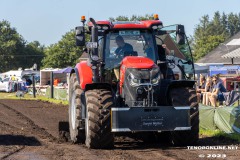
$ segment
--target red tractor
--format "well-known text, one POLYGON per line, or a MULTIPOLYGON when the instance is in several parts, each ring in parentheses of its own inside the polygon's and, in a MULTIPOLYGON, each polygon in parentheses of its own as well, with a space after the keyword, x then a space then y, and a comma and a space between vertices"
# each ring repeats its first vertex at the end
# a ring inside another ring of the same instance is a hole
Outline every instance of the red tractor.
POLYGON ((163 134, 175 145, 191 145, 197 142, 199 131, 199 116, 194 77, 194 68, 191 51, 186 38, 183 24, 164 27, 162 23, 157 17, 153 20, 126 22, 96 21, 90 17, 90 22, 85 27, 85 17, 82 17, 83 26, 76 27, 76 42, 77 46, 86 46, 85 50, 89 58, 85 61, 79 62, 71 72, 69 88, 69 120, 70 138, 75 143, 85 143, 88 148, 110 148, 114 146, 114 135, 123 133, 140 134, 144 136, 149 135, 145 140, 157 138, 163 134), (90 34, 90 42, 85 43, 85 38, 86 34, 90 34), (169 53, 165 53, 165 44, 169 53))

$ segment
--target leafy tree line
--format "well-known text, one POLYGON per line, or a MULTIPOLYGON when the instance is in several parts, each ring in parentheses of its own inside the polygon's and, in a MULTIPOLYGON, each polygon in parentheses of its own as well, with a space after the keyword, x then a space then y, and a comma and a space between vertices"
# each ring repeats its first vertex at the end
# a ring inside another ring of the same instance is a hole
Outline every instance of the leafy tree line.
POLYGON ((72 30, 63 35, 61 40, 59 42, 49 46, 45 50, 46 58, 45 56, 42 62, 43 63, 43 67, 62 68, 66 67, 71 66, 73 67, 79 59, 83 51, 82 52, 83 48, 81 47, 77 47, 75 43, 75 32, 76 31, 72 30))
POLYGON ((3 21, 0 21, 0 72, 4 72, 10 70, 17 69, 22 66, 22 69, 32 67, 34 63, 35 63, 40 66, 41 65, 41 61, 44 55, 44 46, 40 45, 41 44, 37 41, 27 43, 22 36, 18 33, 17 34, 16 28, 11 27, 9 22, 5 20, 1 20, 3 21))
POLYGON ((218 45, 222 43, 227 39, 234 35, 238 32, 240 31, 240 13, 236 14, 231 13, 227 15, 224 13, 220 14, 219 12, 215 12, 213 17, 211 20, 208 15, 204 15, 200 20, 200 23, 196 26, 193 37, 193 45, 192 43, 193 49, 193 56, 195 60, 197 60, 201 58, 218 46, 218 45))

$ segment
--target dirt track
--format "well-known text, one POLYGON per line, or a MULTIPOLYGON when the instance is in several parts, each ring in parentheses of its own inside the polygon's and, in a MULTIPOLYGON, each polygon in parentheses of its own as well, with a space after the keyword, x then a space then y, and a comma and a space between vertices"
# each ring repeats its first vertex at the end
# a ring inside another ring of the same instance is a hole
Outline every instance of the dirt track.
MULTIPOLYGON (((227 150, 212 150, 208 149, 204 150, 194 149, 189 149, 186 147, 177 147, 161 144, 148 144, 125 137, 117 138, 115 144, 115 148, 111 150, 96 150, 88 149, 83 145, 74 145, 69 142, 65 142, 59 138, 58 125, 59 121, 67 121, 67 107, 62 105, 55 105, 47 102, 37 101, 15 100, 0 100, 0 159, 35 159, 39 160, 66 159, 90 159, 97 160, 101 159, 105 160, 110 159, 129 159, 133 160, 138 159, 162 159, 160 160, 169 159, 207 159, 207 156, 222 156, 220 157, 226 156, 226 159, 239 159, 240 155, 240 146, 234 142, 223 138, 201 138, 199 142, 198 146, 217 146, 238 147, 237 149, 227 150), (206 158, 199 158, 199 155, 203 157, 204 156, 206 158)), ((224 159, 219 157, 214 159, 224 159)))

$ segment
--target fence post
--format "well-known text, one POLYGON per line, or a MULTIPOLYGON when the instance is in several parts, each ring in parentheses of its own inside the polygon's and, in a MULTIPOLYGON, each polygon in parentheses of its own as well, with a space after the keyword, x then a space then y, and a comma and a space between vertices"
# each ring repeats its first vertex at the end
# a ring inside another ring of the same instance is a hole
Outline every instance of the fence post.
POLYGON ((35 82, 35 78, 34 74, 32 74, 32 78, 33 88, 33 97, 36 98, 36 93, 35 82))
POLYGON ((50 98, 54 98, 54 89, 53 84, 54 82, 53 71, 51 71, 50 78, 50 83, 51 91, 50 89, 51 94, 50 92, 50 98))

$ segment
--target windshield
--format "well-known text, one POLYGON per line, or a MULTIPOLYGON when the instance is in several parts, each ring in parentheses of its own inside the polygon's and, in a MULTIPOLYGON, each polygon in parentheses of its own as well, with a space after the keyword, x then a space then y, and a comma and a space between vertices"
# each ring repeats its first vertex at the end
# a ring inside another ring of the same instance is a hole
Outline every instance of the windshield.
POLYGON ((156 61, 155 54, 155 48, 153 44, 153 37, 151 33, 147 31, 133 30, 121 30, 117 31, 111 32, 106 36, 105 55, 105 68, 107 69, 111 69, 119 65, 123 58, 127 56, 142 56, 147 57, 153 60, 154 61, 156 61))
MULTIPOLYGON (((191 53, 188 42, 185 35, 185 43, 181 44, 181 45, 177 43, 177 36, 176 31, 177 25, 170 25, 172 26, 167 26, 162 28, 161 31, 163 31, 161 35, 157 35, 156 38, 156 43, 159 45, 166 44, 166 45, 170 51, 170 54, 166 56, 168 57, 166 58, 170 57, 170 58, 174 57, 175 62, 181 66, 184 71, 187 74, 182 76, 184 77, 185 75, 187 79, 194 78, 193 60, 192 59, 191 53)), ((180 67, 174 67, 173 70, 175 74, 182 74, 179 68, 180 67)))

